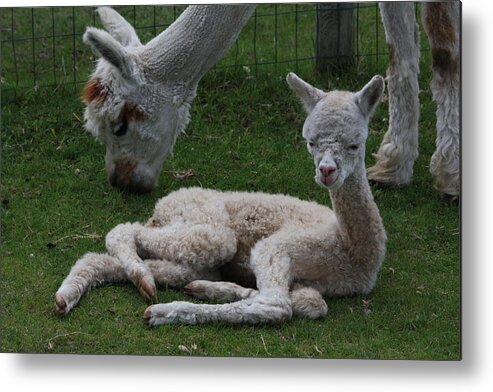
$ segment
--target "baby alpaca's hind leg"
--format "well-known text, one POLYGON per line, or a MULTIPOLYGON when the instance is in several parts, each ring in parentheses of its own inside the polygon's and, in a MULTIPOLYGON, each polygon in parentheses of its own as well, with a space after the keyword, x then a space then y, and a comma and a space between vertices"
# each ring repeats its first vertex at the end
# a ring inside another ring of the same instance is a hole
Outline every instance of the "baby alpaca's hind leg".
POLYGON ((155 281, 158 285, 168 286, 179 290, 192 281, 203 281, 198 279, 208 279, 207 282, 210 280, 220 280, 220 275, 218 271, 210 270, 197 270, 186 264, 180 264, 164 260, 145 260, 144 262, 151 271, 155 281))
POLYGON ((214 301, 225 303, 238 301, 257 294, 259 292, 251 288, 245 288, 235 283, 222 281, 194 280, 186 285, 184 288, 186 294, 198 299, 214 301))
POLYGON ((144 264, 141 258, 163 260, 162 262, 148 264, 161 269, 160 275, 163 283, 176 287, 181 287, 192 280, 205 278, 209 276, 207 271, 212 271, 231 259, 236 252, 236 239, 232 230, 222 225, 199 224, 190 226, 183 224, 170 225, 162 227, 147 227, 139 223, 126 223, 117 226, 106 235, 106 246, 109 253, 119 259, 135 285, 140 289, 144 296, 154 298, 156 291, 153 275, 144 264))
POLYGON ((62 314, 67 314, 77 304, 84 293, 94 287, 103 283, 110 282, 119 282, 128 280, 128 276, 120 261, 115 258, 105 254, 87 253, 75 263, 69 274, 62 283, 55 296, 55 305, 57 313, 62 314))
POLYGON ((106 239, 106 247, 110 255, 117 258, 126 272, 128 277, 134 284, 138 288, 140 293, 147 299, 152 300, 156 295, 156 289, 153 277, 150 271, 144 264, 141 257, 142 250, 138 241, 138 235, 143 226, 139 223, 127 223, 118 225, 107 234, 106 239))
POLYGON ((317 319, 326 316, 328 311, 328 306, 318 291, 310 287, 300 287, 290 291, 290 297, 294 316, 307 318, 310 319, 317 319))
POLYGON ((137 241, 139 245, 147 254, 148 258, 163 259, 179 264, 184 264, 196 271, 207 270, 215 270, 225 263, 231 260, 237 251, 237 242, 233 231, 226 226, 205 224, 199 224, 190 226, 183 225, 167 226, 156 228, 140 227, 137 236, 137 241))

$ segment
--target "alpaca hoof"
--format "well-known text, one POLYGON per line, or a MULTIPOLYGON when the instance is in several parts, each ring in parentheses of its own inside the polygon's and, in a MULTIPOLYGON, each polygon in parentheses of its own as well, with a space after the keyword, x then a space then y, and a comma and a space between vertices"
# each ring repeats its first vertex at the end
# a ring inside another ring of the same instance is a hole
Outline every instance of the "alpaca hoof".
POLYGON ((173 321, 169 318, 169 314, 162 308, 166 308, 166 304, 159 304, 157 305, 152 305, 148 307, 145 311, 143 315, 143 319, 144 323, 150 326, 154 326, 162 324, 169 324, 173 321))
POLYGON ((377 189, 383 189, 381 190, 396 188, 402 188, 410 184, 399 184, 391 182, 382 181, 382 180, 373 179, 369 178, 368 180, 370 184, 374 186, 377 189))
POLYGON ((154 326, 164 324, 172 324, 179 323, 192 324, 197 324, 197 321, 195 313, 195 305, 187 302, 175 301, 175 302, 151 305, 144 311, 143 319, 146 324, 150 326, 154 326))
POLYGON ((375 188, 380 189, 386 189, 391 188, 391 184, 375 180, 371 179, 368 179, 369 183, 375 187, 375 188))
POLYGON ((65 300, 60 294, 56 294, 55 299, 55 309, 56 313, 60 315, 64 315, 68 313, 69 309, 65 300))
POLYGON ((145 324, 150 325, 151 316, 152 314, 149 308, 147 308, 143 316, 143 320, 145 324))
POLYGON ((148 300, 152 301, 156 299, 157 292, 156 287, 153 281, 149 281, 149 279, 143 278, 139 281, 138 288, 138 289, 141 295, 148 300))
POLYGON ((208 299, 205 292, 206 291, 204 286, 202 285, 200 281, 193 281, 189 283, 183 288, 184 293, 189 296, 192 297, 199 299, 208 299))
POLYGON ((443 193, 442 195, 442 199, 448 204, 451 205, 458 205, 459 203, 460 198, 459 195, 453 195, 445 193, 443 193))

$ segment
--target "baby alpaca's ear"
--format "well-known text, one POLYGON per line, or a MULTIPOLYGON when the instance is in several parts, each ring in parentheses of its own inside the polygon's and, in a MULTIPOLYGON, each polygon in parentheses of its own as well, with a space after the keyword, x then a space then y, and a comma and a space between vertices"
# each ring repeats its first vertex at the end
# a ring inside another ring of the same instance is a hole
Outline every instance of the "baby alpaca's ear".
POLYGON ((355 94, 356 100, 357 103, 365 117, 369 118, 371 116, 378 105, 383 94, 384 88, 384 80, 382 76, 376 75, 361 90, 355 94))
POLYGON ((291 72, 287 75, 286 80, 291 89, 293 90, 300 100, 307 114, 309 114, 320 100, 328 94, 312 86, 308 83, 304 81, 295 74, 291 72))

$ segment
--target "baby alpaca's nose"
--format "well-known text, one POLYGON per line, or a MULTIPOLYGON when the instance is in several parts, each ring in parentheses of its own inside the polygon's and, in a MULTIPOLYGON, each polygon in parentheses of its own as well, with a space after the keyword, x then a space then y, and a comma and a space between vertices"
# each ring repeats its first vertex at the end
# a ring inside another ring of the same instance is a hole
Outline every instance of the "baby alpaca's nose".
POLYGON ((319 168, 320 171, 324 177, 328 177, 336 171, 336 167, 333 165, 320 165, 319 168))

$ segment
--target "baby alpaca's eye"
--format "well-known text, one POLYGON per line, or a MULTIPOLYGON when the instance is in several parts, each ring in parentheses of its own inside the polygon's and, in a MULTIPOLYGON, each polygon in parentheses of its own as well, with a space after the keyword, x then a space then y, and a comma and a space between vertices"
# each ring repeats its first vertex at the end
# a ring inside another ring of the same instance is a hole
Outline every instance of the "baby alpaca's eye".
POLYGON ((356 152, 358 150, 359 146, 356 144, 352 144, 354 145, 349 145, 348 147, 349 151, 354 152, 356 152))
POLYGON ((309 141, 308 144, 310 147, 315 147, 315 143, 313 141, 309 141))

